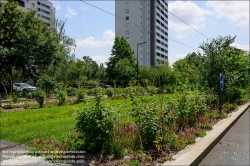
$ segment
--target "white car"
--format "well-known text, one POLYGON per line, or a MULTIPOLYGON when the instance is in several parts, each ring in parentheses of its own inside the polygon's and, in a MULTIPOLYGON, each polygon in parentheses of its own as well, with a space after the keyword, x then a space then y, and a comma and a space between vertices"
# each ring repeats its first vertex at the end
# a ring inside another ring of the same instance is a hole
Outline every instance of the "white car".
POLYGON ((36 90, 36 87, 34 87, 26 83, 13 83, 17 86, 21 86, 23 91, 32 91, 36 90))
POLYGON ((23 89, 22 85, 18 83, 14 83, 13 86, 13 91, 23 91, 23 89))

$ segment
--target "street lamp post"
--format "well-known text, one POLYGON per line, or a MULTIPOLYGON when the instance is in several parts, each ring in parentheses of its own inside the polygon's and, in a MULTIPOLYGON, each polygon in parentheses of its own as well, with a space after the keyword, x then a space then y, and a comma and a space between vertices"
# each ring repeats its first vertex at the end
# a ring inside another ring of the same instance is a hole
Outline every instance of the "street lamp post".
POLYGON ((141 42, 143 43, 138 43, 137 46, 137 79, 136 86, 138 86, 138 72, 139 74, 138 67, 138 45, 140 45, 145 43, 147 42, 141 42))

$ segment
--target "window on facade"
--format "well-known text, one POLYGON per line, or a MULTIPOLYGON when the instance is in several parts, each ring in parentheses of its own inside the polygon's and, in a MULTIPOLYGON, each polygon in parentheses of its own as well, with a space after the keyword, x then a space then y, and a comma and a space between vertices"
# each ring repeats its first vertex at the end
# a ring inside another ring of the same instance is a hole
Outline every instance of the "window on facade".
POLYGON ((32 5, 33 9, 35 6, 35 4, 33 2, 32 5))
POLYGON ((129 5, 129 2, 124 3, 127 5, 129 5))
POLYGON ((126 20, 129 20, 129 16, 128 17, 127 15, 126 20))
POLYGON ((129 34, 129 30, 126 30, 126 34, 129 34))
POLYGON ((37 2, 38 5, 40 5, 40 2, 37 2))
POLYGON ((126 27, 129 27, 129 23, 126 23, 126 27))
POLYGON ((129 9, 126 9, 126 13, 129 13, 129 9))

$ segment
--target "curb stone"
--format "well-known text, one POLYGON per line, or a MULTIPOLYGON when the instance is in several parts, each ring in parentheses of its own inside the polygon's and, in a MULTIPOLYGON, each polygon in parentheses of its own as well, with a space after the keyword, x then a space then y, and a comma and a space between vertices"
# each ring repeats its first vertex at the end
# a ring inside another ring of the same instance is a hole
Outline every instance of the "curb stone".
POLYGON ((173 165, 199 165, 202 160, 213 148, 222 138, 228 131, 238 120, 247 110, 250 106, 250 102, 248 102, 243 105, 240 106, 235 110, 225 119, 220 120, 220 121, 213 126, 213 130, 205 132, 208 134, 205 137, 201 138, 199 137, 195 139, 196 143, 189 145, 184 149, 179 152, 175 155, 174 154, 173 159, 174 160, 165 162, 162 166, 173 165))

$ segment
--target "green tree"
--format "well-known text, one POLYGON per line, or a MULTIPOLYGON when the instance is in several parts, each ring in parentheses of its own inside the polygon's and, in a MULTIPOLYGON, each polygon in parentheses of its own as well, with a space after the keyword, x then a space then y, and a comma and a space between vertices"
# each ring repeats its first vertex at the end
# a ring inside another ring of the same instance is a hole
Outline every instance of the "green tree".
POLYGON ((72 61, 71 64, 69 72, 69 78, 67 78, 71 81, 70 83, 75 85, 75 84, 79 86, 80 84, 80 82, 81 78, 86 76, 87 68, 87 67, 83 60, 77 59, 75 60, 77 61, 72 61))
POLYGON ((225 98, 232 101, 236 100, 241 98, 246 88, 249 87, 249 72, 246 70, 249 66, 247 59, 246 52, 231 46, 237 36, 232 37, 230 36, 223 37, 219 36, 218 38, 214 39, 207 43, 203 42, 200 46, 204 53, 203 55, 204 56, 200 55, 202 66, 199 74, 200 76, 200 85, 202 85, 204 90, 209 90, 216 94, 219 94, 219 75, 221 72, 224 76, 224 80, 225 84, 224 89, 225 98))
POLYGON ((116 79, 117 82, 121 82, 123 87, 124 87, 124 82, 126 86, 126 84, 132 79, 133 79, 133 78, 135 71, 134 65, 130 63, 130 61, 126 58, 124 58, 120 60, 116 63, 114 70, 116 74, 117 74, 115 79, 116 79))
POLYGON ((106 77, 107 73, 106 75, 106 69, 103 64, 104 63, 101 63, 98 69, 96 76, 98 80, 102 82, 106 82, 107 78, 106 77))
POLYGON ((56 77, 57 72, 57 68, 66 63, 67 60, 72 58, 74 55, 71 55, 72 51, 74 51, 76 47, 76 44, 75 39, 71 38, 65 34, 65 26, 67 19, 64 21, 56 19, 57 20, 51 21, 53 22, 51 23, 55 25, 56 37, 58 42, 57 45, 57 51, 54 56, 53 59, 52 66, 53 64, 53 72, 52 76, 56 77))
POLYGON ((44 22, 36 17, 36 11, 29 11, 25 12, 18 8, 17 9, 18 4, 13 2, 5 2, 0 4, 0 44, 0 63, 1 65, 0 70, 8 73, 12 80, 13 69, 21 71, 23 76, 27 79, 32 78, 37 71, 38 67, 42 69, 47 67, 52 61, 57 46, 56 43, 57 43, 53 29, 44 22))
POLYGON ((93 59, 88 56, 83 56, 84 63, 88 66, 88 69, 86 75, 88 80, 92 80, 96 79, 96 75, 98 68, 98 64, 93 59))
POLYGON ((148 84, 149 82, 149 79, 150 67, 146 66, 139 66, 139 80, 145 88, 148 84))
POLYGON ((117 62, 122 59, 127 58, 131 65, 135 66, 135 61, 134 52, 131 48, 129 44, 124 37, 122 37, 116 36, 115 39, 114 44, 111 51, 111 58, 110 56, 107 63, 107 67, 106 69, 108 78, 112 80, 112 81, 115 80, 118 74, 114 69, 117 62))
POLYGON ((185 86, 192 89, 197 87, 198 85, 198 73, 201 66, 200 65, 200 57, 195 53, 190 53, 192 54, 188 54, 184 59, 181 59, 177 61, 173 64, 173 70, 175 74, 176 82, 177 86, 185 86))

